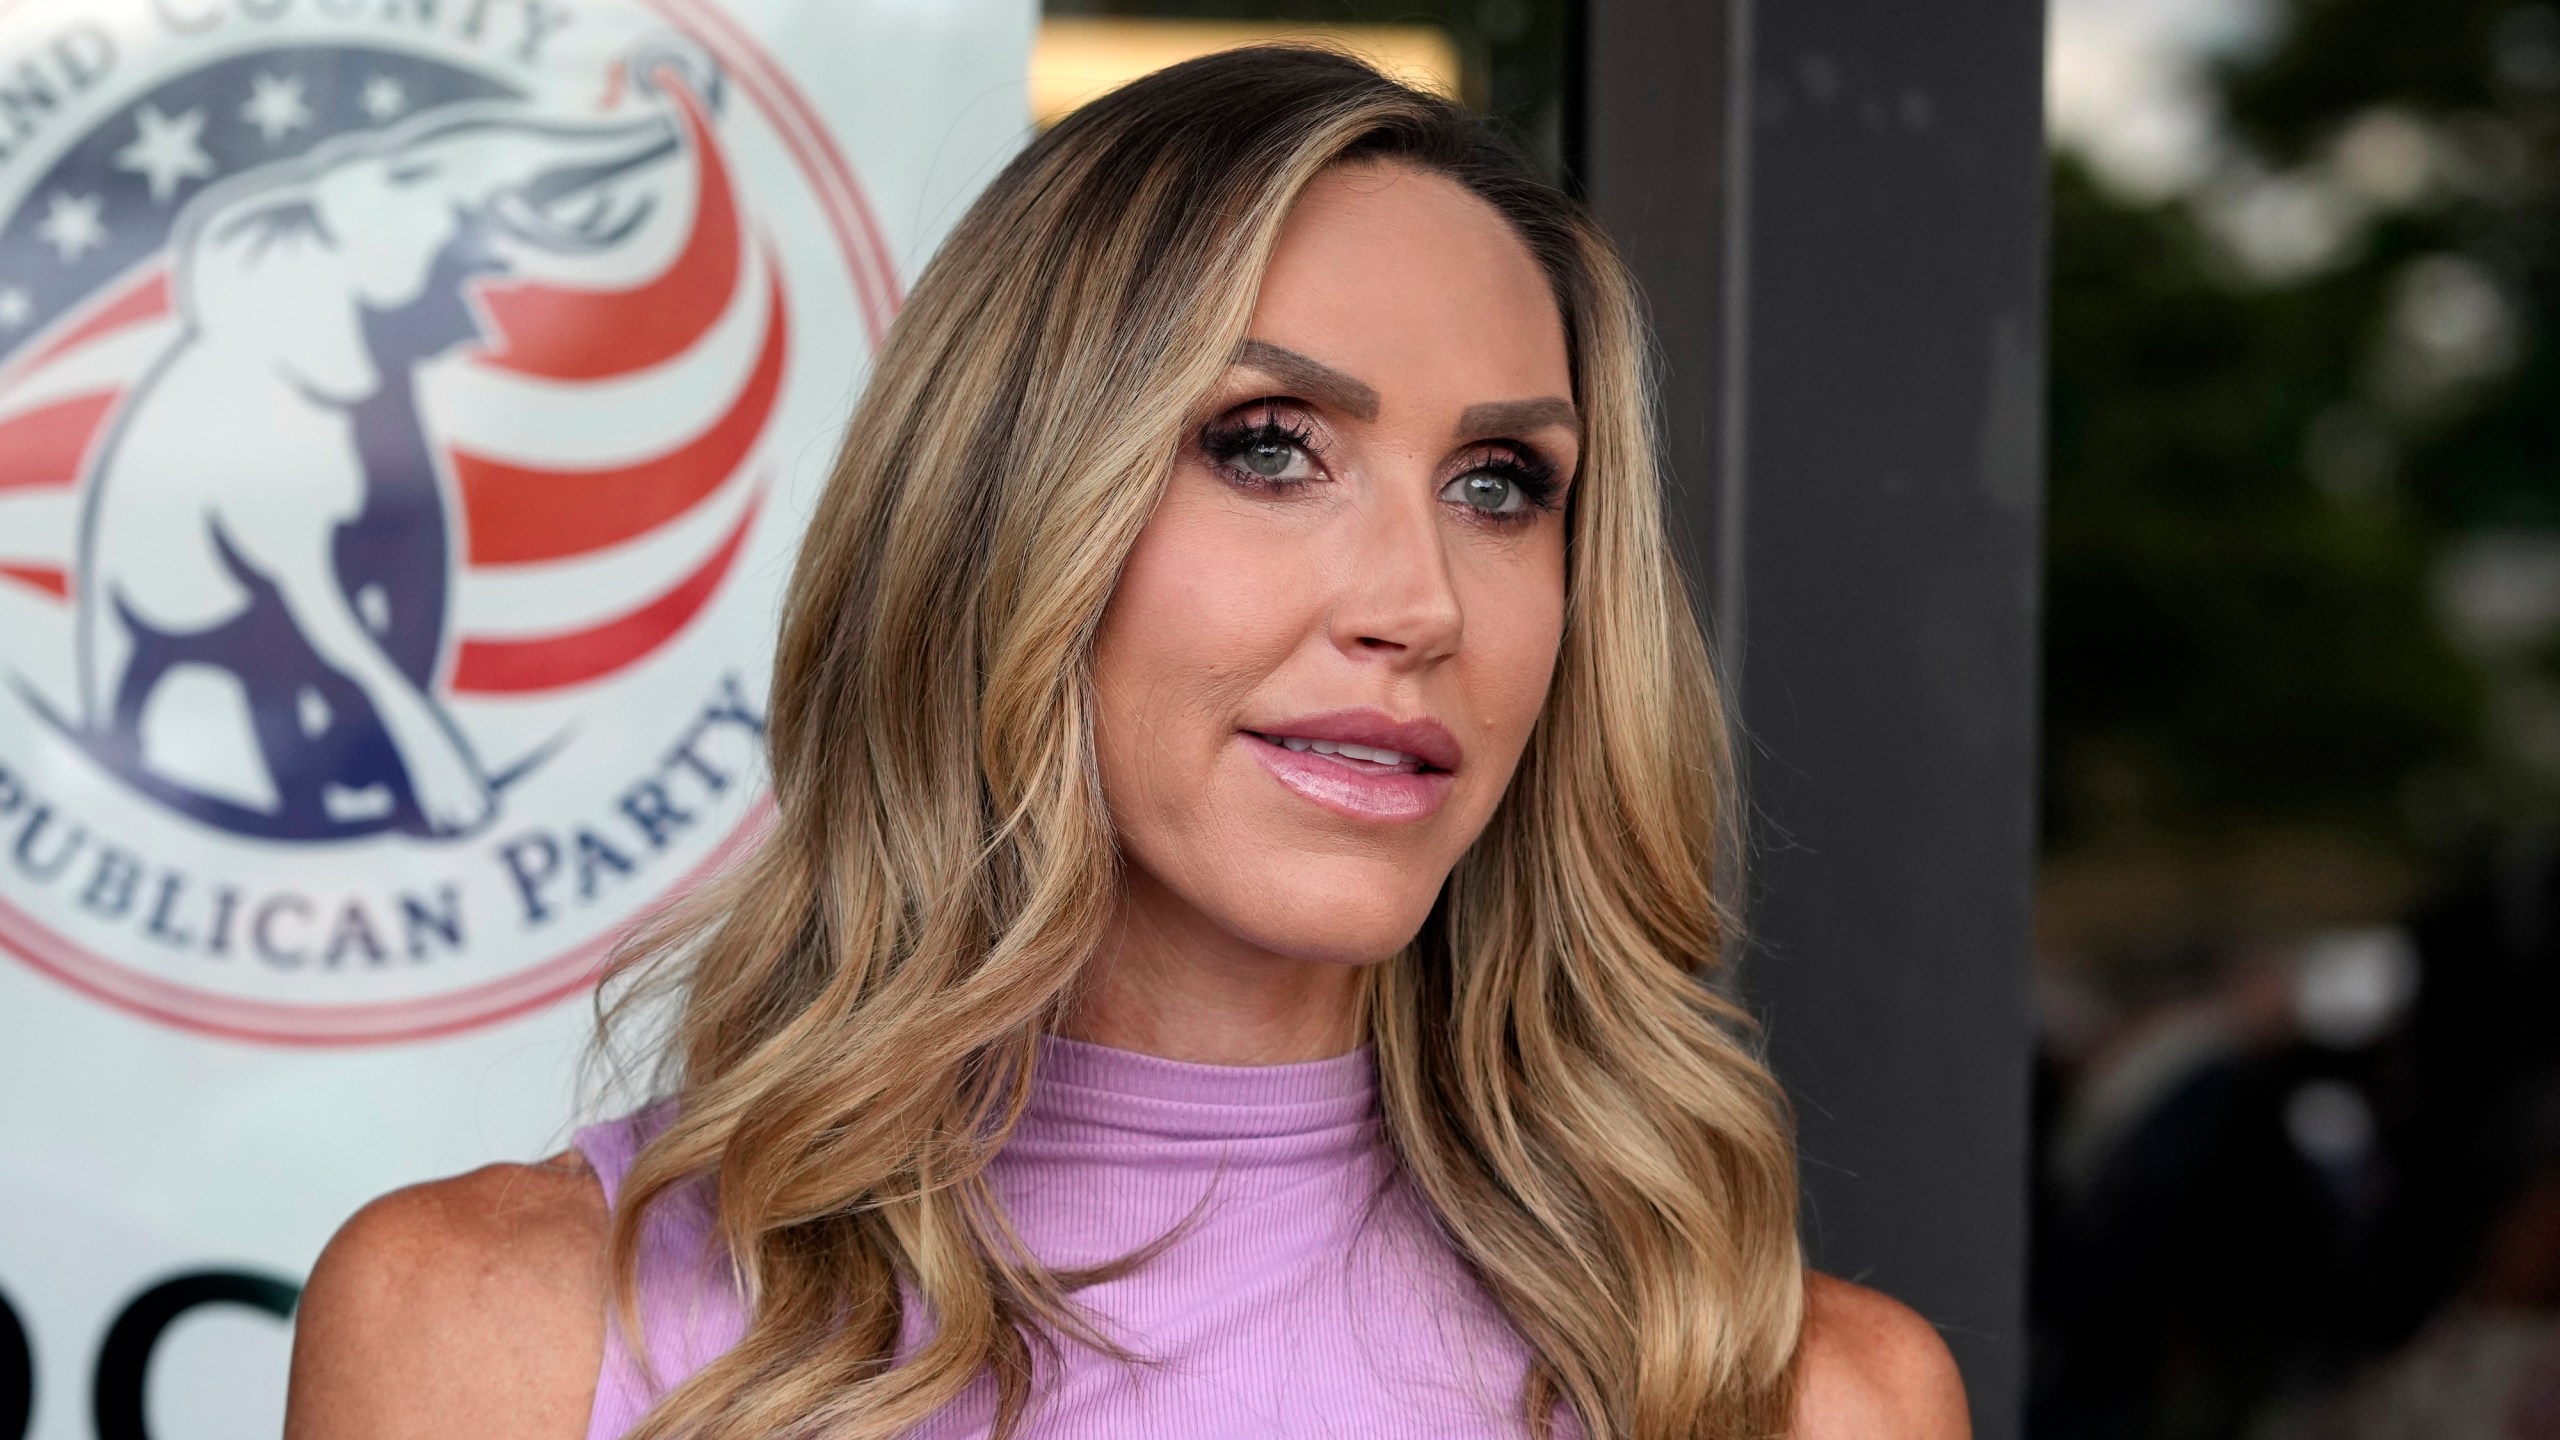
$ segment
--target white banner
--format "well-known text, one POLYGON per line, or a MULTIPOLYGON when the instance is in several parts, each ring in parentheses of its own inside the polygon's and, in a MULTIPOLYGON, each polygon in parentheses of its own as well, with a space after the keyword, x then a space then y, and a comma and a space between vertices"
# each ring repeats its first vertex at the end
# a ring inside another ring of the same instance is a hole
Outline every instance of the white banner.
POLYGON ((0 0, 0 1440, 212 1440, 277 1432, 296 1287, 331 1230, 367 1197, 414 1180, 557 1149, 571 1121, 594 968, 616 931, 742 843, 764 813, 757 757, 777 595, 849 406, 903 290, 969 197, 1022 139, 1034 6, 1013 0, 0 0))

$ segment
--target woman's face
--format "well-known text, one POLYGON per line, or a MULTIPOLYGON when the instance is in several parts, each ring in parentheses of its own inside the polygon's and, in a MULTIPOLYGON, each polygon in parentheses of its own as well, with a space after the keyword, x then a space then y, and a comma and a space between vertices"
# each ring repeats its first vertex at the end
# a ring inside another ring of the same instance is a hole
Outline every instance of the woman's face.
POLYGON ((1455 861, 1480 832, 1508 784, 1549 685, 1564 618, 1564 504, 1579 456, 1563 325, 1540 267, 1496 212, 1452 181, 1399 164, 1338 166, 1309 185, 1281 231, 1244 344, 1186 436, 1161 501, 1131 553, 1096 640, 1100 774, 1136 905, 1157 934, 1304 959, 1359 963, 1390 957, 1416 933, 1455 861))

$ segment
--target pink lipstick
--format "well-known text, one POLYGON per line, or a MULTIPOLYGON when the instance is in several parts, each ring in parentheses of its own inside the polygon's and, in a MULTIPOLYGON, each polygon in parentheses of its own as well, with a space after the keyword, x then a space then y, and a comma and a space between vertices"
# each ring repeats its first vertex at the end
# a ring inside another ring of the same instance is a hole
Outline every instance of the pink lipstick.
POLYGON ((1443 802, 1462 759, 1462 748, 1447 727, 1427 717, 1400 721, 1379 711, 1361 709, 1326 712, 1250 727, 1241 733, 1255 756, 1282 785, 1308 801, 1351 818, 1394 823, 1426 819, 1443 802))

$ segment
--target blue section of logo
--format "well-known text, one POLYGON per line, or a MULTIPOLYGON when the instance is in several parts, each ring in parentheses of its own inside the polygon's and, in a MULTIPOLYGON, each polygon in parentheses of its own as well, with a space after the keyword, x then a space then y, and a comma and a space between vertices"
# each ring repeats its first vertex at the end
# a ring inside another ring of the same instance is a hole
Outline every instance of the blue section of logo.
POLYGON ((57 317, 165 247, 186 201, 213 181, 273 162, 298 158, 336 135, 383 126, 454 101, 519 97, 516 88, 438 60, 392 50, 354 46, 288 46, 237 55, 171 77, 122 108, 66 152, 27 190, 17 212, 0 223, 0 296, 16 295, 6 335, 0 335, 0 363, 57 317))

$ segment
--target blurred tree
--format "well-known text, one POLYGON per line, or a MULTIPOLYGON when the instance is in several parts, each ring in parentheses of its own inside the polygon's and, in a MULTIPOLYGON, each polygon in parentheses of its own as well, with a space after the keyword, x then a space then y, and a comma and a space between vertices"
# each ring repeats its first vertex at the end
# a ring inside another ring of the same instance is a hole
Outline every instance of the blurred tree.
POLYGON ((2243 283, 2186 203, 2136 204, 2112 197, 2067 155, 2055 168, 2046 747, 2049 846, 2060 850, 2157 834, 2215 840, 2258 826, 2331 826, 2389 843, 2401 836, 2400 791, 2413 774, 2468 750, 2477 688, 2430 616, 2426 584, 2436 530, 2384 491, 2345 491, 2314 479, 2315 437, 2354 411, 2359 357, 2370 348, 2383 282, 2362 265, 2284 286, 2243 283))
MULTIPOLYGON (((2508 825, 2545 819, 2560 788, 2552 635, 2520 662, 2456 640, 2479 537, 2560 532, 2560 357, 2549 321, 2560 312, 2560 7, 2503 0, 2274 0, 2270 40, 2214 72, 2229 147, 2218 175, 2192 192, 2156 204, 2118 197, 2069 155, 2056 159, 2047 747, 2048 853, 2061 856, 2133 844, 2226 848, 2251 832, 2326 832, 2424 866, 2443 863, 2508 825)), ((2488 577, 2491 600, 2560 592, 2560 542, 2489 556, 2522 561, 2488 577)))
POLYGON ((2224 66, 2221 85, 2233 134, 2269 165, 2328 172, 2352 189, 2396 133, 2405 135, 2407 180, 2371 200, 2370 237, 2353 268, 2396 283, 2404 324, 2458 341, 2468 307, 2486 301, 2485 329, 2495 332, 2503 363, 2444 405, 2411 408, 2404 487, 2437 520, 2464 527, 2560 527, 2560 356, 2553 347, 2551 320, 2560 313, 2560 37, 2560 6, 2511 0, 2292 0, 2280 43, 2263 54, 2224 66), (2426 276, 2465 273, 2486 283, 2476 302, 2443 288, 2428 294, 2426 276))

